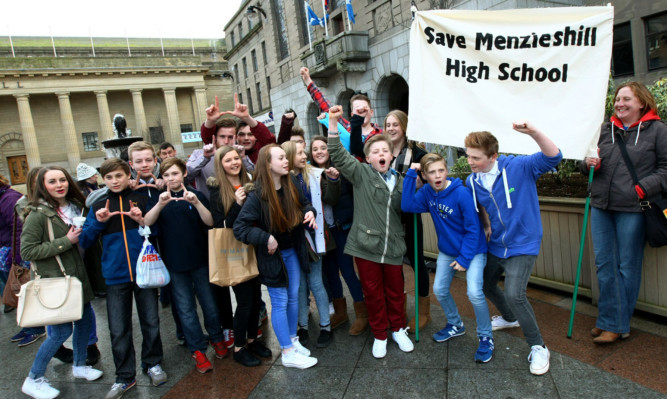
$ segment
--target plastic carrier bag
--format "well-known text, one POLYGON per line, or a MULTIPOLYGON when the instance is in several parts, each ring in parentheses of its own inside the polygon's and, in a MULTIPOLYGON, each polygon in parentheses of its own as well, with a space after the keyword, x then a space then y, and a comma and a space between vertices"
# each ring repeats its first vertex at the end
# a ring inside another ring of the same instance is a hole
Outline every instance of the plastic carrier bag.
POLYGON ((162 260, 154 247, 148 239, 151 230, 147 228, 140 229, 140 233, 145 239, 141 251, 136 263, 136 283, 141 288, 158 288, 166 286, 170 281, 170 275, 162 260))

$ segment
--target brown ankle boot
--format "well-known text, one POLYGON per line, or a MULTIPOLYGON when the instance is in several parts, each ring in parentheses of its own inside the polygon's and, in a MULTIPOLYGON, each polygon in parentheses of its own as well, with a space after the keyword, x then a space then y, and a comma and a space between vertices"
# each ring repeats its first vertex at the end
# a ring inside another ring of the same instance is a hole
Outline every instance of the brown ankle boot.
POLYGON ((363 301, 353 302, 355 313, 355 318, 356 318, 349 331, 349 335, 356 336, 361 334, 369 325, 368 320, 368 316, 366 307, 363 301))
MULTIPOLYGON (((419 327, 420 331, 424 329, 428 324, 431 320, 430 311, 430 296, 424 297, 418 297, 419 311, 419 327)), ((415 333, 416 327, 415 318, 413 318, 408 324, 409 329, 408 332, 411 333, 415 333)))
POLYGON ((334 298, 333 301, 334 310, 334 314, 330 316, 330 322, 332 330, 345 322, 349 321, 349 318, 347 312, 346 298, 344 297, 342 298, 334 298))
POLYGON ((603 331, 603 330, 597 327, 594 327, 590 332, 592 337, 597 337, 601 335, 603 331))
POLYGON ((597 344, 607 344, 612 343, 616 341, 620 338, 621 334, 607 331, 602 331, 600 335, 597 337, 593 339, 593 342, 597 344))

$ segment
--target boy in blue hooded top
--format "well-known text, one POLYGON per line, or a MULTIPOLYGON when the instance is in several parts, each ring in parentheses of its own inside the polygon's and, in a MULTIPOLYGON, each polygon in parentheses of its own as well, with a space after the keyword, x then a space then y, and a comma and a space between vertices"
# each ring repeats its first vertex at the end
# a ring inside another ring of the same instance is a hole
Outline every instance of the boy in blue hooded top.
POLYGON ((553 141, 526 121, 512 124, 514 129, 531 137, 542 151, 528 156, 498 156, 498 141, 490 132, 472 132, 465 138, 465 145, 469 164, 473 173, 467 178, 467 186, 471 187, 475 206, 486 210, 485 227, 488 243, 487 265, 484 271, 484 294, 503 314, 492 321, 493 329, 521 326, 531 350, 529 357, 531 374, 544 375, 549 369, 549 352, 544 343, 531 306, 526 297, 527 284, 541 245, 542 231, 536 182, 541 175, 555 167, 562 158, 562 154, 553 141), (497 284, 504 271, 505 275, 504 293, 497 284))
POLYGON ((443 342, 466 332, 455 302, 450 293, 450 287, 456 271, 467 272, 467 293, 476 315, 479 346, 475 354, 475 361, 485 363, 491 360, 494 348, 492 330, 488 307, 482 289, 487 247, 486 241, 479 217, 474 206, 470 189, 464 187, 461 180, 457 178, 447 178, 446 161, 438 154, 431 153, 422 157, 420 164, 412 164, 405 177, 401 203, 402 210, 406 212, 419 213, 430 212, 438 237, 438 250, 437 267, 433 285, 433 290, 447 317, 447 324, 443 329, 434 334, 433 339, 437 342, 443 342), (419 168, 428 184, 415 192, 419 168))

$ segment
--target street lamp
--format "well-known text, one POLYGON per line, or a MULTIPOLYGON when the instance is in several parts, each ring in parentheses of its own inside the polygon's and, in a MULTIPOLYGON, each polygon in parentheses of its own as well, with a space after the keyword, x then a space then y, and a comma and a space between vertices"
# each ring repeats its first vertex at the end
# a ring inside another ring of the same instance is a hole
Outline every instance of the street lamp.
POLYGON ((256 6, 251 5, 247 7, 246 12, 246 18, 248 18, 248 20, 252 22, 256 22, 258 18, 258 14, 261 14, 264 18, 264 20, 267 20, 267 16, 264 10, 258 5, 256 6))

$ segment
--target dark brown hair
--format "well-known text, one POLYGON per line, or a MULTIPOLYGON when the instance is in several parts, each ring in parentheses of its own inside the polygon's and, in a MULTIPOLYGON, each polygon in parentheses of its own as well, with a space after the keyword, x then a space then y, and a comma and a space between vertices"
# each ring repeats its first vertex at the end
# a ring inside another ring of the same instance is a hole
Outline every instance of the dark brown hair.
POLYGON ((128 163, 118 158, 110 158, 103 162, 100 168, 100 173, 103 178, 108 174, 118 169, 122 169, 126 174, 130 175, 131 173, 130 167, 128 163))
POLYGON ((179 158, 175 157, 165 159, 161 164, 160 169, 160 174, 163 175, 167 170, 173 166, 177 166, 184 176, 187 171, 187 167, 185 161, 179 158))
POLYGON ((317 165, 313 158, 312 153, 312 148, 315 141, 320 141, 324 142, 327 146, 327 150, 328 148, 328 139, 324 136, 319 135, 312 138, 310 144, 307 155, 309 160, 311 164, 317 167, 326 169, 330 167, 332 163, 330 157, 324 165, 317 165))
POLYGON ((85 198, 79 189, 76 183, 67 171, 67 170, 59 166, 48 166, 39 171, 36 182, 35 190, 32 197, 30 200, 32 205, 39 206, 41 199, 54 209, 58 209, 60 205, 48 192, 44 181, 46 173, 50 171, 59 171, 63 173, 67 180, 68 184, 68 190, 65 199, 70 202, 75 199, 81 205, 85 204, 85 198))
MULTIPOLYGON (((222 164, 222 160, 226 154, 232 151, 238 153, 238 151, 232 147, 228 146, 222 146, 216 150, 214 160, 215 164, 215 176, 219 186, 220 198, 226 215, 228 213, 233 204, 236 200, 235 195, 236 189, 232 186, 227 177, 227 175, 222 164)), ((242 161, 239 173, 239 179, 242 187, 246 185, 244 184, 250 183, 251 180, 242 161)))

